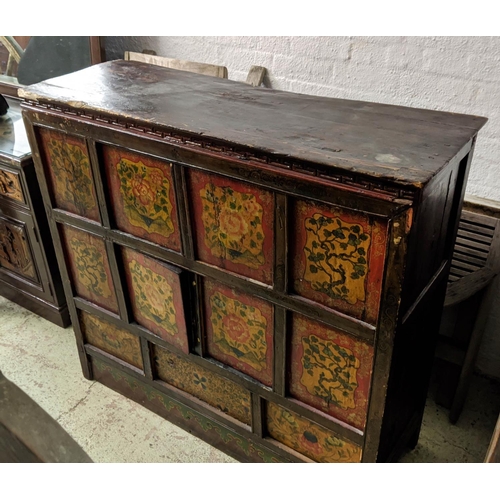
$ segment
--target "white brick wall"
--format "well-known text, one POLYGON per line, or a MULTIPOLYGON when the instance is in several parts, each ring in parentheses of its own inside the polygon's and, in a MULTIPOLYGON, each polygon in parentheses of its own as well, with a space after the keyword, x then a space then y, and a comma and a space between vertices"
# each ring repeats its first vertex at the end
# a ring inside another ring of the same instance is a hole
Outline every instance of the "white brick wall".
MULTIPOLYGON (((301 93, 379 102, 486 116, 490 119, 479 135, 467 190, 469 194, 500 201, 500 174, 498 170, 500 151, 500 37, 314 37, 204 36, 200 37, 104 37, 108 59, 122 57, 125 50, 153 49, 160 55, 228 66, 229 79, 244 81, 252 64, 267 67, 269 76, 266 84, 272 88, 301 93)), ((500 308, 494 307, 489 320, 478 364, 480 370, 500 378, 500 326, 500 308)), ((500 295, 500 283, 496 285, 500 295)))

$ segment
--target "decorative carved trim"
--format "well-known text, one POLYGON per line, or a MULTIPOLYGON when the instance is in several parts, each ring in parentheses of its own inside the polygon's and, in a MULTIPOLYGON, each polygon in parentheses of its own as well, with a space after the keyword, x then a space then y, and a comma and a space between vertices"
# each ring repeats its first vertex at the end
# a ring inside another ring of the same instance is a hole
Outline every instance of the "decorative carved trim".
POLYGON ((133 131, 140 135, 152 136, 156 138, 165 139, 171 144, 184 145, 214 152, 235 160, 250 161, 276 167, 290 170, 314 177, 321 178, 338 183, 395 197, 401 199, 414 200, 415 191, 393 184, 389 186, 387 182, 376 182, 370 177, 331 170, 332 168, 310 162, 296 162, 259 153, 236 145, 188 134, 183 134, 176 130, 172 130, 167 127, 158 127, 147 124, 134 123, 115 116, 108 116, 98 112, 86 110, 79 110, 50 103, 25 100, 25 104, 34 108, 46 109, 68 115, 133 131))

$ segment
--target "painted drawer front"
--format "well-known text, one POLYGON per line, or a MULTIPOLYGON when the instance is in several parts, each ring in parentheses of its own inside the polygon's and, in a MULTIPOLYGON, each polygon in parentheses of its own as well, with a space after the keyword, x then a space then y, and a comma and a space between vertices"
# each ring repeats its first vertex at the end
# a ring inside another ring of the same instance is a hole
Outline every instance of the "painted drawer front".
POLYGON ((20 178, 18 173, 11 172, 0 168, 0 195, 2 195, 13 200, 23 203, 25 203, 25 201, 22 190, 20 178))
POLYGON ((176 202, 175 189, 171 164, 148 156, 135 153, 124 149, 107 146, 102 146, 102 152, 110 194, 116 227, 121 230, 177 251, 181 251, 181 244, 176 202))
POLYGON ((60 232, 64 247, 72 284, 77 295, 104 308, 117 314, 118 307, 110 268, 105 245, 102 239, 89 233, 66 226, 60 226, 60 232))
POLYGON ((195 170, 190 170, 188 176, 193 218, 197 258, 202 261, 256 280, 271 285, 274 254, 273 248, 274 238, 274 198, 273 194, 248 184, 232 180, 218 175, 208 174, 195 170))
POLYGON ((131 304, 134 318, 138 323, 184 352, 188 354, 189 348, 181 283, 181 270, 135 251, 124 247, 122 253, 131 304))
POLYGON ((267 408, 266 421, 268 434, 276 440, 296 451, 317 462, 330 463, 355 463, 361 461, 361 448, 337 436, 329 430, 306 419, 293 412, 273 403, 267 402, 267 408))
POLYGON ((217 375, 209 370, 191 363, 161 347, 154 346, 154 358, 157 376, 163 381, 196 397, 247 425, 251 425, 251 406, 250 393, 237 384, 217 375))
POLYGON ((291 396, 362 430, 365 426, 374 353, 373 347, 325 325, 298 314, 293 314, 291 319, 292 327, 291 355, 289 375, 289 392, 291 396))
POLYGON ((48 129, 39 129, 41 141, 40 147, 44 162, 46 177, 56 207, 61 209, 96 221, 100 221, 99 211, 87 147, 83 139, 48 129))
POLYGON ((132 334, 104 320, 83 311, 79 311, 80 326, 86 342, 138 368, 143 369, 143 365, 140 342, 139 338, 132 334))
POLYGON ((210 356, 254 378, 271 387, 273 379, 273 341, 274 317, 272 305, 258 298, 242 293, 207 279, 204 282, 204 319, 207 336, 207 349, 210 356))
POLYGON ((292 292, 367 322, 375 324, 377 320, 379 307, 386 249, 387 227, 383 221, 363 214, 313 202, 295 201, 292 205, 292 229, 290 238, 291 254, 291 276, 292 292))
POLYGON ((33 258, 24 224, 15 222, 4 218, 0 216, 0 266, 33 281, 38 281, 37 273, 33 262, 33 258))

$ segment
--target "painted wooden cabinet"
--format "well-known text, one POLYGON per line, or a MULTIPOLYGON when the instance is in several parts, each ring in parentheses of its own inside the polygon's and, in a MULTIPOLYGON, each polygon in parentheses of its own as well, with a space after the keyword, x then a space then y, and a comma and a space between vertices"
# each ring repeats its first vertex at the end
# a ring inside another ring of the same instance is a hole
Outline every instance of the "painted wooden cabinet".
POLYGON ((23 89, 23 111, 45 202, 50 208, 50 225, 61 266, 84 375, 113 388, 243 461, 367 462, 395 460, 418 440, 455 235, 476 136, 486 119, 478 117, 286 93, 134 62, 114 61, 23 89))
POLYGON ((31 152, 21 114, 19 102, 10 98, 8 114, 0 117, 0 294, 60 326, 65 327, 69 325, 70 319, 44 207, 35 173, 31 152))

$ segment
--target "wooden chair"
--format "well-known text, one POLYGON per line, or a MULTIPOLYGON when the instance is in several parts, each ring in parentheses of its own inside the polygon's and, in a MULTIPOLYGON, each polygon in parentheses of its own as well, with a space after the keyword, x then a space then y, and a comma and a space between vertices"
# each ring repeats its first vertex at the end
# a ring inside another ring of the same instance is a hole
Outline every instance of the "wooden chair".
POLYGON ((500 270, 500 219, 476 212, 480 207, 471 204, 462 211, 453 257, 446 295, 445 304, 436 354, 440 364, 438 375, 439 385, 436 399, 437 403, 450 409, 449 420, 455 424, 462 410, 478 352, 493 297, 491 284, 500 270))
POLYGON ((7 49, 9 54, 6 67, 5 76, 13 76, 14 63, 20 64, 19 63, 24 53, 23 49, 15 39, 13 36, 0 36, 0 41, 7 49))

